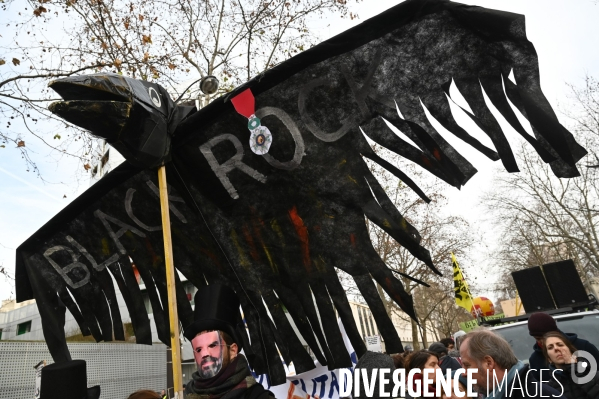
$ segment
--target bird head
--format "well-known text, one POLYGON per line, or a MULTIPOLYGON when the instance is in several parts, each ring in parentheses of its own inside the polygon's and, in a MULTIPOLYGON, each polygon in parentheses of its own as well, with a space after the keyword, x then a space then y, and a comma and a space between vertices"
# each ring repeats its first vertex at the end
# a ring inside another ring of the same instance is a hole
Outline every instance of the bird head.
POLYGON ((159 166, 170 160, 170 150, 172 134, 179 121, 193 111, 195 107, 177 107, 164 88, 156 84, 115 74, 94 74, 56 79, 48 85, 65 100, 52 103, 49 107, 50 111, 64 119, 89 131, 94 135, 103 138, 116 149, 129 161, 138 166, 151 168, 159 166))

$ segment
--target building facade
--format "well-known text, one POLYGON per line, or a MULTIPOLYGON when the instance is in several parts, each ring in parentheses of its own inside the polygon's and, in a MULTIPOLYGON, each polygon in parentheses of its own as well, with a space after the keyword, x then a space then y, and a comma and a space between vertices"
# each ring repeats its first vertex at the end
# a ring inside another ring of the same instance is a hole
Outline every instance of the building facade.
POLYGON ((98 140, 99 151, 101 155, 98 161, 92 165, 90 179, 90 185, 92 185, 98 181, 104 176, 121 164, 125 159, 118 151, 106 143, 102 138, 98 140))
MULTIPOLYGON (((167 353, 165 344, 156 344, 151 346, 126 343, 69 343, 68 347, 73 359, 81 359, 86 361, 87 380, 88 386, 100 385, 101 391, 101 398, 125 398, 138 389, 148 389, 159 391, 167 388, 166 369, 166 363, 167 353)), ((12 341, 0 341, 0 399, 33 399, 35 391, 35 382, 36 374, 34 368, 39 362, 46 362, 46 366, 53 362, 45 342, 12 341)))

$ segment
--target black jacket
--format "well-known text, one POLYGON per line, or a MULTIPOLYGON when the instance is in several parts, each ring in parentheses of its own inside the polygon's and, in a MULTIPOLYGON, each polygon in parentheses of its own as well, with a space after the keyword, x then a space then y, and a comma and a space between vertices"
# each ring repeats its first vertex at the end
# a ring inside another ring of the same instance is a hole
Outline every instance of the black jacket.
POLYGON ((563 391, 563 395, 571 399, 599 399, 599 373, 595 373, 595 374, 591 381, 584 384, 575 383, 572 378, 572 365, 565 365, 562 370, 555 370, 554 377, 548 384, 559 391, 563 391))
MULTIPOLYGON (((220 398, 222 399, 275 399, 273 393, 267 390, 260 384, 256 382, 256 384, 246 389, 242 390, 237 390, 227 393, 220 398)), ((208 395, 199 395, 195 393, 186 390, 184 393, 184 399, 203 399, 208 397, 208 395)))
MULTIPOLYGON (((545 358, 542 349, 535 343, 533 347, 533 352, 529 359, 529 364, 534 373, 537 380, 540 380, 540 370, 543 369, 549 370, 550 367, 545 358)), ((590 353, 599 364, 599 350, 593 344, 586 340, 577 337, 577 334, 569 333, 563 333, 578 350, 582 350, 590 353)), ((546 379, 549 373, 543 372, 543 379, 546 379)))
POLYGON ((439 359, 439 366, 441 369, 443 373, 443 375, 446 375, 446 370, 457 370, 461 368, 462 368, 462 366, 455 358, 448 356, 444 356, 439 359))

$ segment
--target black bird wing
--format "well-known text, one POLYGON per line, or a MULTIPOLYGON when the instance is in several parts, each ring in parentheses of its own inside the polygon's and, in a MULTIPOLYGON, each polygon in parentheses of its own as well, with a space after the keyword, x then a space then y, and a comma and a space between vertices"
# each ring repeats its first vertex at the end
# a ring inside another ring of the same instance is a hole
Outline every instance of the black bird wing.
MULTIPOLYGON (((485 103, 483 93, 561 178, 577 176, 576 162, 587 153, 558 121, 540 88, 537 58, 533 45, 525 38, 524 16, 438 0, 409 0, 275 67, 178 123, 174 133, 167 175, 172 188, 171 211, 175 267, 196 286, 218 281, 233 287, 240 297, 249 334, 248 357, 257 373, 268 372, 274 385, 284 380, 279 354, 300 373, 314 367, 303 343, 308 345, 321 363, 337 369, 352 364, 342 342, 336 320, 339 315, 358 356, 366 349, 335 267, 350 274, 370 307, 389 353, 402 351, 401 343, 379 297, 373 278, 405 312, 414 318, 413 300, 372 247, 364 217, 382 228, 423 263, 436 270, 415 228, 399 213, 362 159, 369 158, 400 178, 426 200, 426 194, 397 167, 376 156, 360 130, 377 143, 415 163, 459 189, 477 170, 431 126, 423 107, 450 132, 493 160, 500 160, 509 172, 519 171, 504 133, 485 103), (248 120, 236 112, 231 100, 249 88, 255 99, 255 113, 273 134, 273 143, 267 155, 256 155, 250 150, 248 120), (494 149, 484 146, 456 123, 450 111, 448 95, 452 79, 470 105, 472 118, 491 139, 494 149), (510 101, 530 122, 535 136, 527 134, 511 109, 510 101), (392 133, 383 119, 400 128, 418 147, 413 146, 392 133), (507 78, 512 70, 517 84, 507 78), (293 333, 291 319, 300 333, 293 333)), ((115 298, 114 280, 123 294, 138 343, 151 343, 150 321, 128 258, 133 259, 145 284, 160 339, 169 342, 164 263, 155 172, 124 164, 101 180, 19 247, 17 263, 17 300, 37 299, 49 348, 55 360, 68 358, 63 329, 65 307, 73 313, 84 334, 90 333, 98 340, 123 339, 122 321, 115 298)), ((181 284, 177 281, 178 311, 183 327, 192 321, 191 306, 181 284)))

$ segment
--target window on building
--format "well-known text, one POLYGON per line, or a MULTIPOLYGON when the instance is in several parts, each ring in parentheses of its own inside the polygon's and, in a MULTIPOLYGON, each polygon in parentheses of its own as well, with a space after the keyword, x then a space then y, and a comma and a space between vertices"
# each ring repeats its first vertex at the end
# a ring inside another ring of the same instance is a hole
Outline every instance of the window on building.
POLYGON ((362 334, 363 338, 365 338, 366 334, 364 327, 364 324, 363 317, 361 309, 363 309, 359 306, 358 305, 357 309, 359 317, 362 334))
POLYGON ((364 321, 366 326, 366 329, 368 336, 372 336, 373 335, 370 329, 370 326, 368 322, 368 312, 367 308, 362 307, 361 309, 363 313, 364 317, 364 321))
POLYGON ((373 318, 372 314, 370 310, 368 310, 368 318, 370 322, 370 324, 372 331, 373 334, 371 335, 378 335, 378 333, 375 329, 374 325, 373 318))
POLYGON ((17 329, 17 335, 21 335, 27 333, 31 331, 31 321, 29 321, 22 323, 18 324, 17 329))

